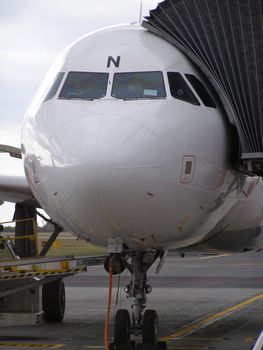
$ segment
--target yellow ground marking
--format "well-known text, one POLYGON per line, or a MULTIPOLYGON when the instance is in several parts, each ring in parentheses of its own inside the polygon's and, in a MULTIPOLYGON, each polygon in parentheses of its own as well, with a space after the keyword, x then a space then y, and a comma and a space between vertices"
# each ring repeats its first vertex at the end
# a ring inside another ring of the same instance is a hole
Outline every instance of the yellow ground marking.
POLYGON ((256 340, 256 338, 252 336, 247 337, 245 338, 246 342, 250 342, 256 340))
POLYGON ((64 347, 64 344, 44 344, 30 343, 26 343, 8 342, 0 342, 0 348, 3 347, 14 347, 30 349, 40 349, 38 348, 45 349, 58 349, 64 347))
POLYGON ((222 254, 220 255, 213 256, 209 256, 201 257, 194 260, 201 260, 212 259, 225 257, 233 255, 231 254, 222 254))
POLYGON ((179 338, 181 338, 198 330, 207 326, 224 317, 249 305, 258 300, 263 299, 263 293, 245 300, 244 301, 232 306, 225 309, 221 311, 205 317, 184 326, 183 326, 174 332, 167 336, 162 337, 160 340, 169 342, 179 338))
POLYGON ((203 336, 197 337, 193 336, 189 335, 191 336, 185 338, 185 340, 190 340, 188 341, 192 340, 199 341, 197 340, 202 341, 221 341, 225 339, 225 338, 209 337, 201 337, 203 336))

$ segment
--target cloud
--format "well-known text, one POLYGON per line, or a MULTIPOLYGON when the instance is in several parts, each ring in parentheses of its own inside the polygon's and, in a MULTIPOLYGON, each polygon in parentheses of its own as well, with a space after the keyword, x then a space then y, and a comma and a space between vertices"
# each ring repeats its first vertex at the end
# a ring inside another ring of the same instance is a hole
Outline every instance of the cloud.
POLYGON ((10 21, 10 19, 11 19, 18 16, 22 13, 27 11, 30 5, 30 3, 34 0, 25 0, 21 1, 15 0, 10 0, 8 1, 1 1, 0 4, 0 16, 1 22, 5 20, 6 21, 10 21))
MULTIPOLYGON (((15 205, 12 203, 5 202, 3 205, 0 205, 0 223, 3 222, 5 222, 12 221, 15 208, 15 205)), ((9 224, 6 225, 9 226, 9 224)), ((11 224, 10 225, 11 227, 11 224)))
MULTIPOLYGON (((140 8, 140 0, 113 0, 110 2, 107 0, 97 0, 92 3, 86 0, 47 0, 42 4, 45 11, 53 14, 51 15, 57 18, 58 16, 65 19, 73 19, 77 21, 81 20, 87 23, 91 23, 97 27, 102 23, 107 25, 133 21, 137 21, 139 16, 140 8)), ((155 8, 157 4, 157 0, 143 0, 143 6, 144 12, 147 16, 149 8, 155 8)), ((37 9, 38 4, 36 1, 33 5, 37 9)))
POLYGON ((37 81, 39 76, 43 76, 57 55, 57 52, 53 50, 40 50, 42 51, 34 50, 1 50, 0 62, 0 66, 7 66, 7 65, 15 67, 14 71, 6 70, 0 70, 0 84, 4 84, 7 86, 22 88, 25 86, 25 82, 29 86, 37 81))

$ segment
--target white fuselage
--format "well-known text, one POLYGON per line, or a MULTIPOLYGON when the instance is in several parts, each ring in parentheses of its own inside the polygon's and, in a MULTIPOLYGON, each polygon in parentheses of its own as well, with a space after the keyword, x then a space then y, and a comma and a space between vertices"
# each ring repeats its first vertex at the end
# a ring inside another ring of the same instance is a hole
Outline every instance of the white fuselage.
POLYGON ((161 248, 184 247, 202 242, 222 231, 252 230, 262 225, 262 181, 239 174, 234 171, 232 153, 236 146, 220 104, 209 88, 210 93, 216 104, 216 108, 206 107, 184 74, 193 74, 202 81, 202 76, 184 55, 167 42, 136 26, 119 26, 93 33, 79 40, 62 54, 51 70, 39 93, 29 109, 24 122, 22 142, 22 148, 28 182, 37 200, 50 216, 62 226, 85 239, 101 245, 106 245, 109 237, 118 237, 131 247, 149 248, 154 247, 161 248), (162 72, 166 97, 157 98, 153 89, 147 89, 148 98, 116 98, 112 92, 116 72, 162 72), (99 72, 108 74, 107 88, 104 97, 90 99, 70 98, 60 98, 61 90, 69 72, 99 72), (179 72, 198 101, 197 105, 172 97, 167 72, 179 72), (46 96, 55 77, 60 72, 65 73, 53 97, 47 100, 46 96), (247 205, 250 215, 240 227, 239 215, 247 205))

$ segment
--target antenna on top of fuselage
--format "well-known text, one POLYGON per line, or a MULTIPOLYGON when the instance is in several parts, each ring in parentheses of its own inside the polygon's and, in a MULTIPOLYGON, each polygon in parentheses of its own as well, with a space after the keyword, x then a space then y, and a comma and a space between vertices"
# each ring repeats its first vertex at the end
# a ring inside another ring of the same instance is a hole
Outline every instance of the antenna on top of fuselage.
POLYGON ((141 0, 140 5, 139 20, 139 24, 140 26, 142 22, 142 18, 143 4, 143 0, 141 0))

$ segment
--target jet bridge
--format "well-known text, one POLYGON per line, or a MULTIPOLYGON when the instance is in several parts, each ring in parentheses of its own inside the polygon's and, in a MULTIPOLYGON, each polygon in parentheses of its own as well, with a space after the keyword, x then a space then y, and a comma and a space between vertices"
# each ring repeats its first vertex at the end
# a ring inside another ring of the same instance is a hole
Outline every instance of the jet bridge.
POLYGON ((263 172, 263 8, 261 0, 252 1, 248 0, 165 0, 158 5, 156 9, 150 11, 150 16, 146 18, 142 25, 147 29, 170 42, 186 54, 202 71, 210 81, 215 89, 224 107, 230 122, 236 128, 239 139, 240 150, 238 162, 238 169, 249 174, 262 176, 263 172))

